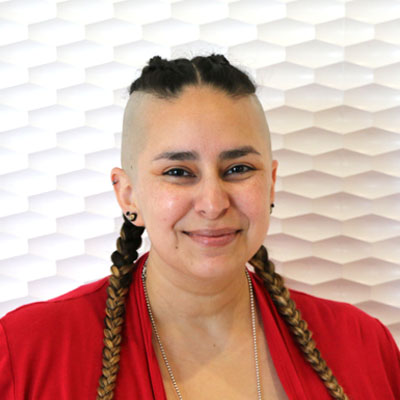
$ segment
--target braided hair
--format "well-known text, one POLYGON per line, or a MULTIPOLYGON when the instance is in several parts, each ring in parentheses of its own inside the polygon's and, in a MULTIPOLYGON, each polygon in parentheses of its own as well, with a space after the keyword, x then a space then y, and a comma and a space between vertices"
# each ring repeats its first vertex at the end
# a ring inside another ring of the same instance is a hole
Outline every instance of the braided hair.
MULTIPOLYGON (((223 55, 212 54, 208 56, 198 56, 191 59, 180 58, 169 61, 158 56, 152 57, 142 71, 141 76, 130 85, 129 94, 138 91, 152 94, 162 99, 177 98, 187 85, 208 86, 218 89, 234 98, 255 94, 256 87, 247 74, 232 65, 223 55)), ((114 396, 114 390, 117 382, 125 307, 125 300, 132 278, 134 263, 138 256, 137 251, 141 244, 141 238, 144 228, 136 226, 123 215, 124 220, 117 243, 117 250, 111 255, 112 263, 107 296, 102 367, 102 374, 97 391, 97 400, 111 400, 114 396)), ((301 318, 301 314, 291 297, 289 291, 284 285, 283 278, 276 272, 273 262, 269 259, 267 249, 262 245, 249 262, 255 269, 256 274, 261 278, 278 311, 288 326, 293 336, 303 353, 305 358, 316 372, 328 390, 332 398, 339 400, 349 400, 318 350, 306 322, 301 318)))
POLYGON ((102 366, 102 375, 99 380, 97 399, 109 400, 113 398, 117 375, 119 367, 121 336, 124 321, 125 305, 125 300, 132 278, 132 271, 134 267, 134 262, 138 256, 137 251, 141 245, 144 228, 135 226, 123 214, 124 222, 120 231, 120 236, 117 240, 117 250, 112 253, 111 257, 113 264, 111 267, 111 274, 107 291, 108 297, 106 301, 106 316, 104 320, 104 341, 102 366))

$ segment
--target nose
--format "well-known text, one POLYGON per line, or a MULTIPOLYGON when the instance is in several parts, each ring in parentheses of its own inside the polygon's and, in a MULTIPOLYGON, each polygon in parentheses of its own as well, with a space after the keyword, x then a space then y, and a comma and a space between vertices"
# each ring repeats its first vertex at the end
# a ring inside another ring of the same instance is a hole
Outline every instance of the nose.
POLYGON ((230 196, 224 184, 219 177, 211 177, 204 177, 202 183, 198 187, 194 203, 194 208, 196 212, 209 219, 216 219, 225 214, 230 205, 230 196))

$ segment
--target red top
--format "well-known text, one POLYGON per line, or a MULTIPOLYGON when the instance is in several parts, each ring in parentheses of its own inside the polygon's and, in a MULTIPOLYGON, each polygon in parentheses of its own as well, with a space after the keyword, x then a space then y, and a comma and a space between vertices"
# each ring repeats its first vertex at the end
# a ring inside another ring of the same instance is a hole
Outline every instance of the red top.
MULTIPOLYGON (((53 300, 26 305, 8 314, 0 320, 0 400, 88 400, 96 398, 96 391, 101 371, 104 311, 108 278, 104 278, 96 282, 85 285, 53 300)), ((400 352, 387 328, 377 320, 348 304, 321 299, 291 290, 292 299, 296 302, 311 330, 323 356, 351 400, 400 400, 400 352)), ((126 305, 126 323, 124 329, 119 373, 114 399, 166 400, 161 374, 152 344, 152 330, 147 311, 141 280, 141 273, 147 254, 138 259, 126 305)), ((327 400, 332 399, 317 375, 303 357, 258 277, 251 273, 256 300, 262 314, 268 346, 279 377, 290 400, 327 400)))

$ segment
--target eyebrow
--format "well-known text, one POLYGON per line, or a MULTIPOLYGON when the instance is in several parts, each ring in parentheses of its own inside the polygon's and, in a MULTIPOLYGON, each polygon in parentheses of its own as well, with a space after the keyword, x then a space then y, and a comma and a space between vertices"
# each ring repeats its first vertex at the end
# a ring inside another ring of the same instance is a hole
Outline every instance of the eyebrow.
MULTIPOLYGON (((160 160, 181 161, 194 161, 200 159, 199 154, 195 151, 186 151, 168 152, 169 151, 158 154, 152 161, 160 160)), ((224 151, 220 153, 219 158, 221 161, 230 160, 242 157, 251 154, 262 155, 251 146, 243 146, 241 147, 232 149, 224 151)))

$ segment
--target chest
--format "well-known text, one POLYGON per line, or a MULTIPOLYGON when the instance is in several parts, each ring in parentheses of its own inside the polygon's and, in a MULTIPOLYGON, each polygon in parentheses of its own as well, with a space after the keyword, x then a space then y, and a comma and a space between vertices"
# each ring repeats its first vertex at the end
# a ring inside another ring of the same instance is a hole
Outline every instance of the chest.
MULTIPOLYGON (((171 363, 177 384, 183 400, 219 400, 224 397, 233 400, 258 400, 254 352, 251 346, 244 346, 236 352, 220 353, 208 358, 207 362, 202 361, 197 363, 193 360, 181 357, 179 367, 174 363, 175 369, 171 363)), ((258 346, 258 351, 261 389, 263 400, 289 400, 278 377, 267 347, 265 339, 259 335, 258 346)), ((168 400, 176 400, 178 397, 170 376, 160 352, 158 356, 166 396, 168 400)))

